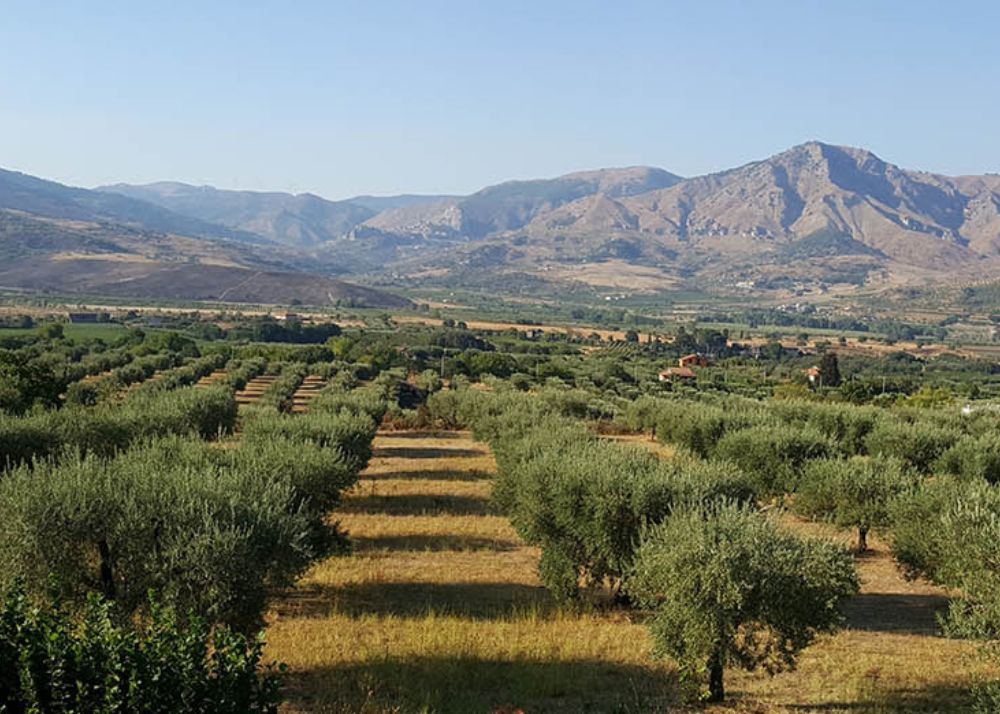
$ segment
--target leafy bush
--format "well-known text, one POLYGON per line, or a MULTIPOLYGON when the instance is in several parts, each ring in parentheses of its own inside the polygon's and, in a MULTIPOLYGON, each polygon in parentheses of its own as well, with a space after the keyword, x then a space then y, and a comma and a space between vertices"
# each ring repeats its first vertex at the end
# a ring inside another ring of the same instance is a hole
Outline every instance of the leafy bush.
POLYGON ((253 379, 262 374, 266 368, 266 361, 259 358, 242 361, 238 360, 231 360, 226 366, 226 376, 223 382, 233 390, 242 390, 253 379))
POLYGON ((752 426, 773 423, 774 419, 766 412, 761 404, 754 402, 734 400, 723 406, 683 399, 663 400, 659 418, 656 423, 656 436, 662 442, 678 446, 702 458, 707 458, 713 454, 719 442, 727 433, 744 429, 752 426))
POLYGON ((477 401, 491 407, 479 413, 477 429, 488 434, 499 466, 493 496, 524 540, 541 548, 540 577, 559 600, 573 600, 578 596, 580 579, 592 584, 608 583, 616 592, 631 561, 641 527, 664 520, 678 503, 708 503, 722 498, 750 500, 754 493, 745 476, 729 464, 681 460, 664 461, 644 451, 600 441, 578 423, 555 413, 538 400, 516 395, 491 396, 477 401), (497 406, 505 410, 490 414, 497 406))
POLYGON ((137 629, 119 624, 110 603, 90 597, 81 614, 33 606, 24 594, 14 589, 0 598, 0 712, 86 712, 90 714, 114 714, 120 712, 161 712, 165 714, 276 714, 280 702, 281 669, 262 665, 262 643, 222 627, 213 628, 195 616, 182 622, 171 609, 153 606, 149 622, 137 629))
POLYGON ((102 405, 92 408, 65 408, 61 410, 39 412, 20 418, 0 415, 0 467, 27 463, 34 459, 60 455, 68 452, 87 453, 109 456, 140 439, 173 434, 197 434, 203 438, 210 438, 231 430, 235 425, 237 409, 232 393, 222 386, 206 389, 185 388, 161 393, 136 392, 119 405, 102 405))
POLYGON ((770 411, 787 423, 797 426, 805 424, 810 425, 837 444, 840 450, 847 455, 861 455, 867 453, 865 439, 882 418, 879 410, 870 407, 824 404, 808 401, 788 400, 790 401, 777 401, 770 407, 770 411))
POLYGON ((280 375, 263 393, 260 400, 261 405, 272 407, 281 412, 291 412, 293 405, 293 398, 296 391, 307 375, 309 369, 302 363, 291 363, 284 367, 280 375))
POLYGON ((708 683, 706 698, 720 702, 724 697, 724 668, 733 663, 751 671, 760 667, 772 673, 795 665, 796 655, 820 633, 834 630, 842 620, 839 606, 842 600, 856 591, 858 586, 853 564, 847 554, 827 542, 802 540, 786 532, 769 519, 738 506, 726 505, 708 510, 696 509, 682 511, 644 533, 626 584, 627 591, 643 606, 656 610, 650 625, 657 654, 676 658, 687 680, 708 683))
POLYGON ((293 416, 258 410, 246 419, 243 431, 243 443, 248 448, 255 448, 277 438, 300 443, 309 443, 339 452, 348 467, 355 475, 366 466, 371 456, 371 445, 377 429, 377 423, 365 413, 352 413, 346 410, 335 412, 317 411, 313 409, 309 413, 293 416))

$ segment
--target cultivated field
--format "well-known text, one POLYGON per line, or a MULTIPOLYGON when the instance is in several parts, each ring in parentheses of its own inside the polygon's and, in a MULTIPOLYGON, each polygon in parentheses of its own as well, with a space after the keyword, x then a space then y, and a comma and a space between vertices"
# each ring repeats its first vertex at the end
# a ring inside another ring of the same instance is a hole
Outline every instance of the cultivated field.
MULTIPOLYGON (((461 432, 381 432, 371 465, 334 515, 355 542, 354 554, 321 561, 269 614, 268 654, 289 664, 292 674, 287 712, 445 712, 452 713, 495 712, 660 712, 684 709, 673 664, 652 659, 652 645, 641 615, 602 606, 579 611, 557 607, 537 579, 538 550, 523 545, 504 516, 491 514, 489 500, 494 462, 487 449, 461 432)), ((935 617, 946 603, 942 589, 902 579, 883 543, 873 539, 871 552, 857 562, 863 589, 848 605, 849 628, 806 649, 797 671, 771 676, 734 670, 730 675, 731 702, 704 711, 771 712, 967 712, 969 685, 986 672, 973 644, 942 638, 935 617)), ((789 528, 848 544, 850 534, 790 517, 789 528)), ((611 438, 669 456, 669 451, 642 436, 611 438)))

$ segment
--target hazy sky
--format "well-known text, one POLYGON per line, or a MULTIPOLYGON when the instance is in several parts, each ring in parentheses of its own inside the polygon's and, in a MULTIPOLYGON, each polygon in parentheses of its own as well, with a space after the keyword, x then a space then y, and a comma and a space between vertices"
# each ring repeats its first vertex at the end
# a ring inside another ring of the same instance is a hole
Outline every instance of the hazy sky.
POLYGON ((586 168, 650 163, 689 176, 738 165, 812 138, 866 147, 904 167, 954 173, 1000 172, 1000 7, 996 0, 734 1, 591 2, 587 0, 340 2, 0 0, 0 165, 78 185, 170 179, 235 188, 311 191, 334 199, 361 193, 468 192, 500 180, 554 175, 586 168))

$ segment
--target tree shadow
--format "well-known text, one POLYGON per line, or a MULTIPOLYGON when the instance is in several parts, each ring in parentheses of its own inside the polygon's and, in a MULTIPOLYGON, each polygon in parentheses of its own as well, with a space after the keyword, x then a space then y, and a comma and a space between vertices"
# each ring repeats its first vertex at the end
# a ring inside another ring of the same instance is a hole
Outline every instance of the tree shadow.
POLYGON ((435 459, 469 457, 482 457, 488 455, 485 450, 460 448, 406 447, 376 447, 373 451, 373 456, 377 458, 435 459))
POLYGON ((480 470, 450 469, 452 470, 429 470, 425 471, 417 470, 402 471, 361 476, 360 481, 364 482, 390 479, 395 480, 423 480, 446 481, 481 481, 493 479, 493 474, 480 470))
POLYGON ((371 537, 361 536, 353 536, 349 535, 359 551, 379 550, 398 551, 477 551, 486 550, 498 552, 509 552, 521 546, 518 542, 510 540, 453 534, 428 534, 384 535, 371 537))
POLYGON ((924 594, 874 593, 864 593, 851 598, 843 605, 849 628, 862 631, 936 636, 941 634, 937 616, 947 610, 949 599, 940 595, 924 594))
POLYGON ((380 436, 393 439, 411 439, 418 440, 448 438, 462 438, 462 432, 444 429, 440 430, 432 430, 406 431, 384 431, 380 432, 380 436))
POLYGON ((510 714, 521 711, 533 714, 563 714, 582 712, 617 714, 649 714, 673 710, 678 703, 676 675, 664 667, 646 667, 583 659, 568 660, 488 659, 469 656, 388 658, 356 664, 315 668, 291 673, 286 694, 293 708, 330 712, 364 711, 431 712, 438 714, 510 714))
POLYGON ((275 606, 275 611, 280 617, 325 618, 334 613, 354 617, 372 615, 417 618, 433 613, 481 621, 507 619, 521 615, 554 613, 558 608, 552 597, 543 587, 504 582, 446 583, 394 582, 364 582, 333 586, 322 584, 300 585, 285 595, 275 606))
POLYGON ((480 516, 489 515, 494 512, 489 498, 459 495, 407 494, 405 495, 363 495, 344 500, 338 508, 339 513, 398 515, 435 515, 480 516))
POLYGON ((879 688, 877 681, 873 681, 865 686, 857 701, 836 701, 806 704, 802 703, 785 704, 785 708, 792 710, 810 712, 848 712, 852 714, 886 714, 890 712, 930 714, 940 714, 946 712, 969 712, 972 705, 972 695, 968 686, 955 684, 902 688, 879 688))

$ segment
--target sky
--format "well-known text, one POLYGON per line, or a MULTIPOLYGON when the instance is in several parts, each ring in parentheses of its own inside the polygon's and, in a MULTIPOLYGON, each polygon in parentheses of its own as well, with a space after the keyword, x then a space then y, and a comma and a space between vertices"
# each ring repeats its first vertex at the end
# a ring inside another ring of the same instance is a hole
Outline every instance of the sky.
POLYGON ((0 0, 0 166, 75 185, 174 180, 232 188, 316 193, 332 199, 360 194, 467 193, 502 180, 553 176, 580 169, 651 164, 688 177, 740 165, 812 139, 864 147, 903 167, 952 174, 1000 172, 1000 1, 846 0, 595 2, 588 0, 254 2, 205 1, 0 0))

